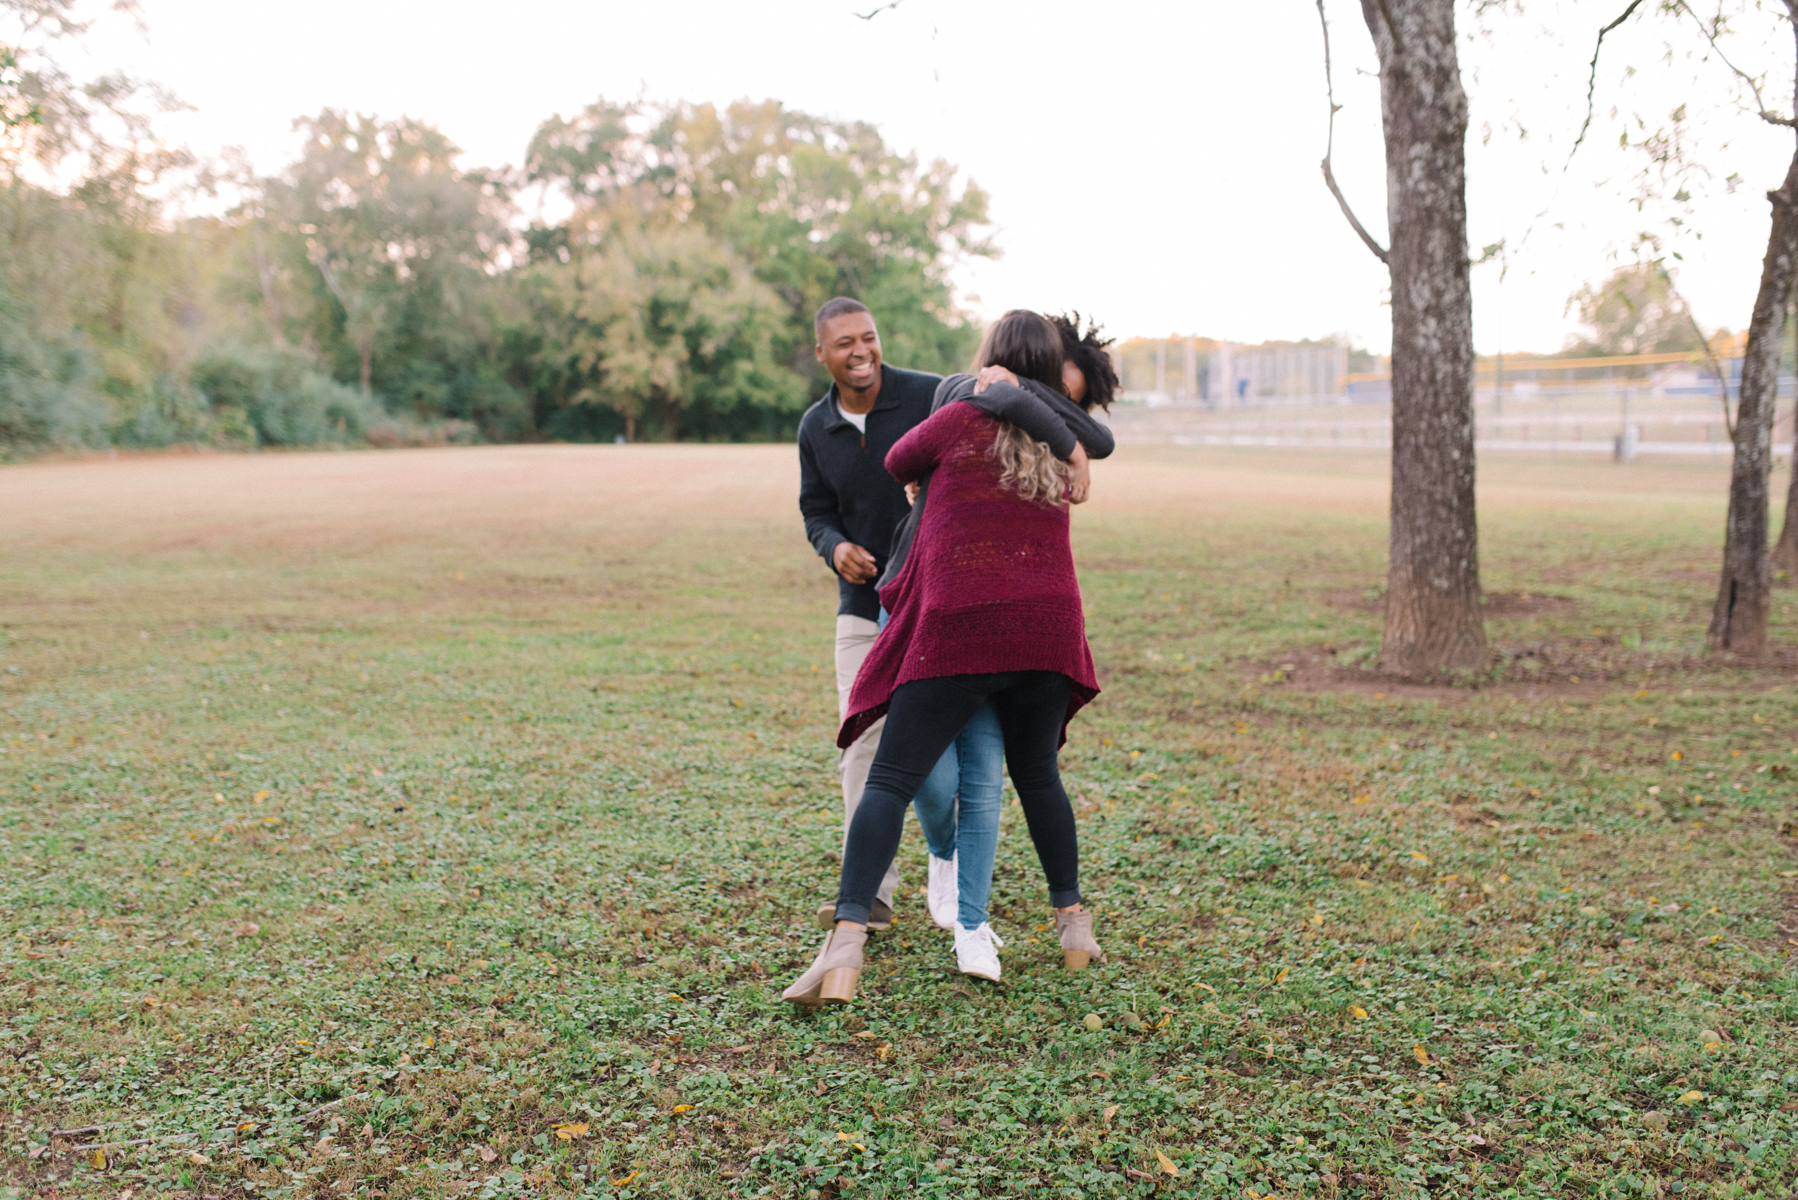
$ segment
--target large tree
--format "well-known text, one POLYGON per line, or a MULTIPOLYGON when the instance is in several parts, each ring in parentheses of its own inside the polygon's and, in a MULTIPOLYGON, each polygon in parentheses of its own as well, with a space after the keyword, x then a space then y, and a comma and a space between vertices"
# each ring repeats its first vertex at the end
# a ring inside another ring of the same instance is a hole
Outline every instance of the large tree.
POLYGON ((1388 587, 1380 662, 1383 669, 1404 675, 1483 668, 1489 656, 1481 609, 1475 489, 1472 316, 1465 201, 1465 144, 1469 111, 1458 68, 1454 0, 1362 0, 1362 12, 1379 56, 1391 246, 1385 249, 1357 222, 1337 186, 1326 155, 1324 177, 1359 235, 1390 269, 1392 303, 1392 441, 1388 587))
POLYGON ((371 392, 377 347, 410 308, 423 304, 453 311, 460 302, 456 294, 482 279, 510 238, 505 221, 505 195, 491 178, 461 169, 458 148, 433 127, 407 118, 387 122, 328 109, 316 117, 295 122, 306 137, 301 158, 281 179, 266 181, 266 204, 278 217, 281 229, 296 239, 341 312, 342 333, 353 349, 361 391, 371 392))
MULTIPOLYGON (((677 104, 654 109, 598 101, 571 119, 555 118, 540 127, 526 158, 527 178, 574 198, 577 213, 628 197, 632 205, 699 228, 729 247, 787 306, 781 353, 802 375, 812 375, 811 316, 817 305, 837 294, 860 298, 878 312, 889 359, 901 365, 936 370, 961 368, 971 353, 977 330, 954 305, 948 272, 964 256, 996 253, 980 231, 986 220, 986 194, 972 182, 957 186, 955 167, 893 152, 870 124, 823 119, 770 102, 741 101, 728 106, 677 104)), ((568 255, 588 233, 577 222, 532 230, 528 236, 538 257, 568 255)))

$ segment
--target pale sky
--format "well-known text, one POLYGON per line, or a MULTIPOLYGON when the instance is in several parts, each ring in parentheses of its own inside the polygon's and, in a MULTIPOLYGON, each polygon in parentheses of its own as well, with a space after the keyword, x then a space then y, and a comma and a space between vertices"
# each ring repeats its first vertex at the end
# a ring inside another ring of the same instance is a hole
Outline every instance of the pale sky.
MULTIPOLYGON (((167 120, 168 135, 206 154, 241 145, 261 171, 276 171, 296 153, 292 119, 328 107, 432 121, 464 149, 468 166, 518 162, 535 127, 552 113, 570 114, 595 98, 710 101, 775 98, 801 110, 876 123, 894 147, 952 161, 989 191, 1001 259, 957 272, 965 305, 989 317, 1012 306, 1090 311, 1119 336, 1185 333, 1247 341, 1346 334, 1375 351, 1389 344, 1385 270, 1354 237, 1319 178, 1327 112, 1315 0, 1070 3, 1065 0, 907 0, 867 21, 856 17, 876 0, 694 0, 664 4, 605 0, 306 0, 141 0, 145 34, 115 19, 91 35, 85 69, 124 66, 171 89, 197 111, 167 120)), ((1469 193, 1473 249, 1506 238, 1513 249, 1502 288, 1496 263, 1476 268, 1475 335, 1479 350, 1557 350, 1574 325, 1564 305, 1579 284, 1602 277, 1643 229, 1667 234, 1666 205, 1636 212, 1629 181, 1645 160, 1619 148, 1613 105, 1640 107, 1657 122, 1682 102, 1707 132, 1714 182, 1673 246, 1684 253, 1681 284, 1705 325, 1746 325, 1769 226, 1765 191, 1782 180, 1792 142, 1741 113, 1720 64, 1661 60, 1672 24, 1635 24, 1607 43, 1597 123, 1569 174, 1560 170, 1584 109, 1586 66, 1596 29, 1623 8, 1618 0, 1531 0, 1522 16, 1494 16, 1485 34, 1463 15, 1463 73, 1472 104, 1469 193), (1744 181, 1733 195, 1721 194, 1732 171, 1744 181)), ((1383 166, 1372 49, 1355 0, 1329 0, 1339 104, 1336 173, 1365 223, 1384 238, 1383 166)), ((1752 45, 1736 61, 1760 71, 1752 45)), ((1702 44, 1688 25, 1681 46, 1702 44)))

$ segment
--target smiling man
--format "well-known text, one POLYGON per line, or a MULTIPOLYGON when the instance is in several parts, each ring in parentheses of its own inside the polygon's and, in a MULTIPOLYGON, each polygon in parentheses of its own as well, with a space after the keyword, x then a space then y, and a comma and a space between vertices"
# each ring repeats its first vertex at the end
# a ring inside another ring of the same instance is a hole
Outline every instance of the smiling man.
MULTIPOLYGON (((876 324, 865 304, 839 297, 824 304, 815 315, 816 357, 830 373, 834 384, 801 418, 798 439, 801 467, 800 507, 811 544, 839 578, 835 661, 841 718, 857 673, 878 632, 879 598, 874 586, 881 573, 896 530, 909 509, 905 491, 883 466, 892 444, 929 416, 939 375, 894 368, 884 363, 876 324)), ((855 812, 880 739, 883 720, 868 729, 840 758, 846 829, 855 812)), ((882 929, 890 922, 897 867, 890 868, 873 907, 871 928, 882 929)), ((821 909, 820 920, 832 919, 834 902, 821 909)))

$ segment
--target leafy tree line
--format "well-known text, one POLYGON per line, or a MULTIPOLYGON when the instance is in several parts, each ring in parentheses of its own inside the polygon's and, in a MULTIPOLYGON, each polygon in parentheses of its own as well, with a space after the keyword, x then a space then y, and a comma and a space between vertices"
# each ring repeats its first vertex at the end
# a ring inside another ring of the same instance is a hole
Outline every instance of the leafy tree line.
POLYGON ((298 159, 274 177, 258 177, 236 164, 186 164, 179 188, 129 156, 94 155, 76 184, 57 190, 27 178, 31 153, 53 160, 16 73, 3 110, 15 123, 0 170, 0 451, 16 454, 61 447, 624 438, 741 440, 786 438, 826 379, 812 359, 811 311, 834 294, 858 296, 879 312, 890 359, 938 371, 967 362, 978 334, 956 308, 947 274, 958 257, 994 253, 982 235, 987 197, 976 185, 955 186, 953 166, 895 153, 872 126, 797 113, 775 102, 699 105, 597 104, 539 127, 520 168, 468 170, 449 139, 428 124, 327 111, 295 123, 304 140, 298 159), (178 216, 198 189, 236 200, 222 216, 178 216))

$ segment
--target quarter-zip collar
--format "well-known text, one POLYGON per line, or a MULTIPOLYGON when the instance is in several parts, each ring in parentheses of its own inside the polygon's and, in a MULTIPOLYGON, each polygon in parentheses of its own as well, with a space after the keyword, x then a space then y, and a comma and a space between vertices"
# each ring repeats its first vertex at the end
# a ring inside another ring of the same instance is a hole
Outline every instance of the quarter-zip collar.
MULTIPOLYGON (((834 434, 842 430, 848 430, 860 436, 865 449, 866 436, 844 417, 841 410, 839 388, 834 379, 825 397, 829 402, 829 422, 826 427, 826 432, 834 434)), ((867 415, 899 408, 901 402, 891 385, 890 369, 884 360, 881 366, 881 387, 875 404, 867 415)))

